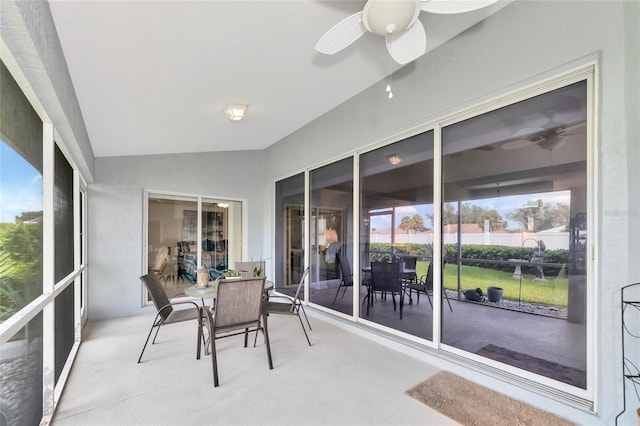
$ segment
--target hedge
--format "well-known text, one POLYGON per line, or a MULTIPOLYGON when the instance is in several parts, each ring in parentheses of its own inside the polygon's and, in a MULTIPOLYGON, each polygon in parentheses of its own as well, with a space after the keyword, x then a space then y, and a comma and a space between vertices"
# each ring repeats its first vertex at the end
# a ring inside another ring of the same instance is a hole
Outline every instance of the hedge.
MULTIPOLYGON (((497 245, 487 245, 470 244, 462 246, 462 259, 492 260, 507 261, 511 259, 522 259, 529 262, 533 256, 534 248, 530 247, 525 248, 497 245)), ((432 248, 431 244, 406 243, 408 244, 396 244, 395 253, 400 256, 404 255, 415 256, 423 256, 427 257, 432 255, 432 248)), ((390 260, 391 244, 387 243, 371 243, 370 248, 371 253, 370 257, 372 261, 377 260, 390 260)), ((563 249, 556 250, 545 250, 544 263, 569 264, 569 250, 563 249)), ((481 262, 474 262, 464 261, 468 265, 511 272, 515 269, 513 264, 493 264, 481 262)), ((445 245, 445 259, 455 259, 457 255, 457 249, 455 245, 445 245)), ((558 275, 558 270, 554 267, 544 267, 544 273, 550 275, 558 275)), ((523 272, 533 272, 533 266, 523 266, 523 272)))

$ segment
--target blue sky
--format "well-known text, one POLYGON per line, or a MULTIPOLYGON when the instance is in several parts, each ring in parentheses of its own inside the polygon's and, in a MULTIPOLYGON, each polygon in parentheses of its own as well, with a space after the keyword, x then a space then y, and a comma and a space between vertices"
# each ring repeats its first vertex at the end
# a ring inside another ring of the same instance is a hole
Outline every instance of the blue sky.
POLYGON ((0 222, 5 223, 15 223, 15 217, 26 211, 37 211, 42 210, 42 177, 39 171, 32 166, 4 142, 0 140, 0 222))
MULTIPOLYGON (((545 203, 549 203, 553 204, 557 203, 570 205, 570 191, 558 191, 549 193, 528 194, 473 200, 472 203, 486 209, 494 209, 504 217, 507 213, 526 206, 529 201, 534 201, 540 199, 545 203)), ((396 226, 398 226, 403 216, 412 216, 419 213, 423 218, 426 228, 433 228, 432 222, 425 215, 433 215, 433 205, 416 205, 412 206, 397 207, 396 212, 396 226)), ((371 221, 371 228, 380 229, 391 228, 391 218, 390 213, 388 215, 372 216, 371 221)), ((507 221, 506 229, 513 229, 521 226, 511 221, 507 221)))

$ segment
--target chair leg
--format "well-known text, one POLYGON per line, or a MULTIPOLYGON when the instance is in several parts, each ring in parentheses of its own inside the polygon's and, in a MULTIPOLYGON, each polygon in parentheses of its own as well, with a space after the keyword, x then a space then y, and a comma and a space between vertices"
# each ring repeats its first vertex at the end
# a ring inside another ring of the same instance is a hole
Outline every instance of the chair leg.
POLYGON ((298 316, 300 322, 304 333, 309 345, 310 347, 311 345, 311 343, 305 328, 301 317, 300 317, 299 313, 295 316, 298 316))
POLYGON ((344 287, 343 294, 341 298, 345 298, 344 297, 346 293, 347 287, 349 287, 345 285, 344 287))
POLYGON ((197 351, 197 355, 196 359, 199 360, 201 353, 201 347, 204 346, 205 355, 207 355, 208 347, 207 342, 205 338, 203 328, 207 328, 206 327, 205 321, 208 321, 208 318, 205 318, 205 314, 202 308, 199 310, 198 327, 198 336, 197 351))
MULTIPOLYGON (((303 306, 301 303, 299 306, 299 308, 301 308, 306 320, 310 330, 312 330, 312 328, 309 321, 303 306)), ((298 313, 299 315, 299 311, 298 309, 298 313)))
POLYGON ((155 344, 157 336, 158 335, 161 323, 158 322, 158 326, 157 327, 156 332, 152 341, 152 344, 155 344))
POLYGON ((445 297, 450 308, 451 313, 453 310, 449 299, 445 289, 444 288, 443 286, 442 290, 445 297))
POLYGON ((156 316, 151 325, 151 329, 149 329, 149 333, 147 336, 147 340, 144 341, 144 345, 142 348, 142 352, 140 352, 140 356, 138 358, 138 364, 140 364, 140 360, 142 360, 142 355, 147 347, 147 345, 149 342, 149 338, 150 338, 154 328, 156 328, 156 333, 154 337, 153 335, 153 341, 151 342, 152 346, 156 341, 156 337, 158 337, 158 331, 160 331, 160 326, 162 325, 162 321, 160 318, 160 314, 156 314, 156 316))
POLYGON ((200 359, 202 342, 203 342, 202 320, 201 316, 198 319, 198 329, 197 342, 197 346, 196 359, 198 360, 200 359))
POLYGON ((266 346, 269 365, 269 369, 273 369, 272 357, 271 353, 270 344, 268 333, 267 319, 267 315, 263 313, 263 330, 265 338, 265 342, 266 346))
POLYGON ((217 353, 215 343, 215 335, 213 331, 213 325, 210 317, 209 321, 211 333, 211 351, 212 367, 213 373, 214 387, 218 387, 219 385, 218 371, 217 360, 217 353))
POLYGON ((148 343, 151 333, 152 332, 155 325, 152 325, 148 335, 141 352, 139 357, 138 362, 139 364, 141 361, 141 359, 148 343))
POLYGON ((342 286, 342 285, 341 283, 337 290, 336 294, 334 298, 333 304, 335 304, 335 303, 337 299, 337 297, 339 293, 339 291, 342 286))

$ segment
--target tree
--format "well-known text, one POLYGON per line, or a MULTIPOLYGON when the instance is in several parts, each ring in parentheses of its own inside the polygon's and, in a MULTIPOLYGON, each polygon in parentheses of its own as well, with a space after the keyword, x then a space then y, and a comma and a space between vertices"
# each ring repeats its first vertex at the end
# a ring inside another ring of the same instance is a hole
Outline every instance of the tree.
POLYGON ((15 223, 21 223, 27 221, 34 220, 32 219, 42 218, 44 212, 40 211, 31 211, 29 212, 22 212, 20 216, 16 216, 15 219, 15 223))
MULTIPOLYGON (((465 202, 461 204, 461 223, 466 224, 476 224, 483 229, 485 220, 489 220, 490 230, 494 232, 505 227, 505 219, 494 209, 489 209, 481 207, 470 202, 465 202)), ((454 224, 458 224, 458 213, 454 203, 446 203, 443 207, 442 219, 443 225, 454 224)), ((433 215, 425 215, 432 221, 433 221, 433 215)))
POLYGON ((535 207, 531 207, 519 208, 514 211, 507 214, 507 218, 516 222, 524 229, 532 231, 539 231, 562 226, 568 226, 569 220, 569 205, 558 203, 544 203, 539 199, 535 207), (528 229, 529 218, 532 218, 534 229, 528 229))
POLYGON ((2 227, 2 234, 0 238, 0 298, 2 302, 0 309, 0 322, 4 321, 42 292, 42 223, 28 224, 20 223, 2 227))
POLYGON ((421 215, 415 213, 412 217, 406 216, 402 217, 399 227, 404 230, 408 235, 410 231, 414 231, 414 233, 422 231, 426 229, 421 215))

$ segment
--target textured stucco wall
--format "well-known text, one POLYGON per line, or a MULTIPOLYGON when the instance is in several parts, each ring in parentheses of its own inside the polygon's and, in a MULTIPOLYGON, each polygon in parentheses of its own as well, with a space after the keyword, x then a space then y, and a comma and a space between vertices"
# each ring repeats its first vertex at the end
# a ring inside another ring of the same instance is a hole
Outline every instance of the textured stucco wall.
POLYGON ((139 276, 143 274, 143 259, 146 255, 143 250, 143 212, 144 190, 153 190, 245 201, 248 229, 243 230, 248 236, 247 258, 261 259, 263 216, 264 207, 262 200, 263 153, 258 151, 119 157, 101 157, 96 159, 96 183, 90 186, 88 195, 89 231, 91 238, 89 246, 89 320, 96 320, 137 314, 154 311, 149 307, 142 309, 141 286, 139 276))

